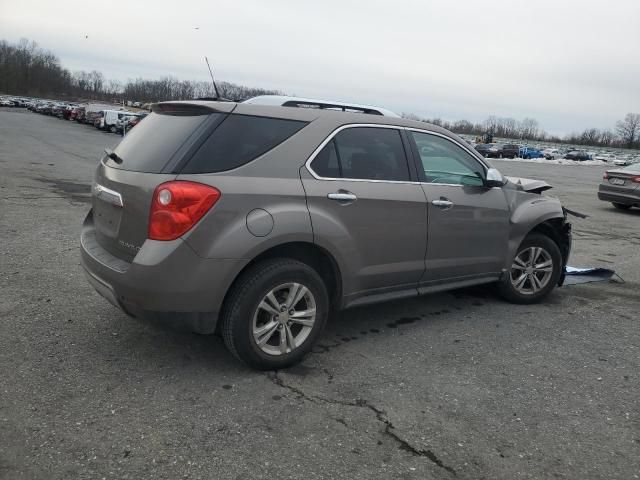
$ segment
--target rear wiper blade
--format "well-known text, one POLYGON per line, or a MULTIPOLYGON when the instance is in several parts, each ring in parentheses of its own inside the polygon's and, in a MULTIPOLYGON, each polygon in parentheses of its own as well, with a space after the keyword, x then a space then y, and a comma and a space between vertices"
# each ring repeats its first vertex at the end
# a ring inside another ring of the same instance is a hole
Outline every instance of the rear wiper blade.
POLYGON ((116 154, 116 153, 111 150, 105 147, 104 151, 106 154, 108 158, 112 159, 115 163, 120 164, 123 162, 123 159, 116 154))

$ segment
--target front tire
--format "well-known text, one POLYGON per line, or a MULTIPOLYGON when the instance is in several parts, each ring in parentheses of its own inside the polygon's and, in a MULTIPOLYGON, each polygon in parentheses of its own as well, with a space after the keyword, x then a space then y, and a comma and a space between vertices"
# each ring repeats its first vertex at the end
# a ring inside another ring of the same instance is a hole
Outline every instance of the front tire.
POLYGON ((498 285, 499 292, 503 298, 512 303, 521 304, 529 304, 536 303, 548 296, 558 282, 560 277, 563 263, 559 247, 552 239, 545 235, 538 233, 532 233, 525 238, 519 247, 512 263, 511 269, 504 274, 498 285))
POLYGON ((285 368, 300 362, 311 349, 323 330, 328 317, 329 303, 327 289, 320 275, 307 264, 291 259, 282 258, 263 261, 251 267, 241 275, 232 288, 224 305, 221 320, 221 332, 226 346, 236 357, 255 369, 270 370, 285 368))

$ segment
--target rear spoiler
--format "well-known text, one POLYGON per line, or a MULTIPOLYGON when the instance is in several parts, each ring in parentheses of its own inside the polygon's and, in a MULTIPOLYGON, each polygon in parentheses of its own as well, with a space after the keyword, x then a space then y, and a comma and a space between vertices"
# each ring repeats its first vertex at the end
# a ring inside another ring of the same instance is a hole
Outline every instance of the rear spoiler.
POLYGON ((231 113, 237 105, 236 103, 228 102, 200 101, 169 101, 152 104, 151 111, 155 113, 163 115, 184 116, 188 116, 209 115, 213 113, 231 113))

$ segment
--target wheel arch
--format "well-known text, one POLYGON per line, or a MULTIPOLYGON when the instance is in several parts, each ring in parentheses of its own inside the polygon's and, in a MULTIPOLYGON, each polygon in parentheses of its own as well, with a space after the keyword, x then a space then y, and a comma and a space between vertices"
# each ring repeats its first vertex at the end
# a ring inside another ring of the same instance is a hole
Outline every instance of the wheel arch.
POLYGON ((314 243, 302 241, 293 241, 276 245, 266 249, 258 254, 252 259, 237 273, 226 292, 222 304, 221 310, 224 309, 231 292, 240 277, 249 269, 261 262, 269 259, 280 258, 288 258, 297 260, 308 265, 318 272, 327 287, 331 308, 341 309, 342 305, 342 276, 340 268, 334 257, 328 251, 314 243))
POLYGON ((532 233, 540 233, 550 238, 558 246, 562 256, 562 271, 558 285, 562 285, 565 277, 565 268, 567 264, 570 253, 572 241, 571 234, 571 224, 566 221, 566 215, 552 217, 541 219, 536 222, 523 234, 517 237, 517 241, 512 240, 510 243, 510 252, 506 269, 508 272, 508 265, 511 265, 512 260, 515 256, 518 248, 524 239, 532 233))

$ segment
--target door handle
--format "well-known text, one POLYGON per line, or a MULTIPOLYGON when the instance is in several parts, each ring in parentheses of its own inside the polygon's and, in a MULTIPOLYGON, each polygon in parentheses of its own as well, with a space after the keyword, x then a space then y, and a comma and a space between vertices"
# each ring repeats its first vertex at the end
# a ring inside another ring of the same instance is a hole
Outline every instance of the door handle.
POLYGON ((454 204, 450 200, 443 198, 439 198, 441 199, 433 200, 431 203, 435 206, 441 209, 445 210, 451 208, 454 204))
POLYGON ((342 204, 349 204, 357 200, 357 196, 351 192, 345 191, 338 191, 340 192, 330 193, 327 196, 329 199, 337 201, 342 204))

